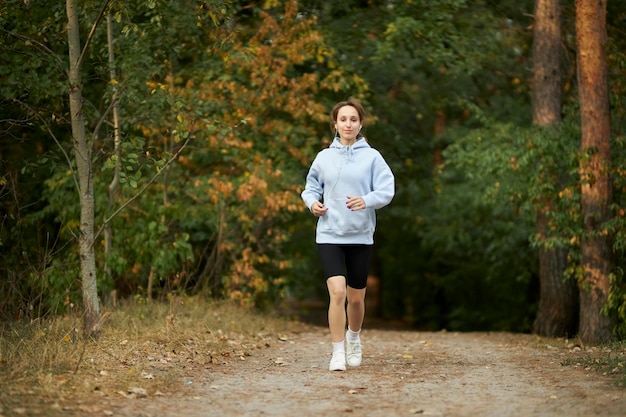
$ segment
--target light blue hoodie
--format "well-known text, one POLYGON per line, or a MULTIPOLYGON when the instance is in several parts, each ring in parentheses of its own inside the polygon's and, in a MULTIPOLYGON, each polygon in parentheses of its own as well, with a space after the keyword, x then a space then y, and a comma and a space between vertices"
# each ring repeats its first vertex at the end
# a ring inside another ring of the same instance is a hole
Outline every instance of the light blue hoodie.
POLYGON ((313 202, 320 201, 328 208, 327 212, 318 218, 316 236, 316 243, 347 244, 373 244, 373 238, 376 225, 376 217, 375 210, 390 204, 395 192, 395 182, 393 173, 381 154, 369 145, 363 136, 350 146, 341 145, 339 138, 335 138, 330 147, 319 152, 313 162, 306 178, 305 188, 301 194, 302 199, 310 211, 313 202), (347 196, 361 196, 367 206, 364 210, 352 211, 346 207, 347 196))

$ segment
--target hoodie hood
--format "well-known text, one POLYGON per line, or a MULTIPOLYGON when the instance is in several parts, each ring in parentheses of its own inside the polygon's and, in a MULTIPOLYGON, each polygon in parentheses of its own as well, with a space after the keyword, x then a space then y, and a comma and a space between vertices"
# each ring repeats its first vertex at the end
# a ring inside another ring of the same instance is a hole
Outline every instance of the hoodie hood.
POLYGON ((340 153, 344 155, 347 161, 353 161, 355 157, 355 151, 362 149, 371 148, 364 136, 360 136, 352 145, 342 145, 339 137, 335 137, 329 148, 335 150, 340 153))

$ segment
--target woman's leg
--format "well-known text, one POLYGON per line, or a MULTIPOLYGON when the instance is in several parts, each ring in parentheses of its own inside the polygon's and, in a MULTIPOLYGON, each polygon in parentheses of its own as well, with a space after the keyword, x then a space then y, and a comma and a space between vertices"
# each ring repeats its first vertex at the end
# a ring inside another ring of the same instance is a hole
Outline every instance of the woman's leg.
POLYGON ((360 366, 362 361, 362 348, 360 340, 360 331, 363 324, 365 312, 365 298, 369 264, 372 251, 371 245, 360 245, 351 247, 346 257, 346 267, 348 272, 347 291, 347 314, 349 330, 346 335, 346 356, 347 364, 351 366, 360 366))
POLYGON ((372 253, 372 245, 357 245, 348 248, 346 256, 346 265, 348 274, 347 287, 347 316, 349 329, 355 332, 359 332, 363 324, 365 311, 365 299, 367 282, 369 266, 372 253))
POLYGON ((363 324, 365 311, 365 299, 366 289, 355 289, 347 286, 347 317, 349 329, 355 332, 359 332, 363 324))
POLYGON ((346 280, 344 276, 333 276, 327 279, 327 285, 330 298, 328 313, 329 328, 332 342, 341 342, 344 340, 346 325, 346 298, 347 294, 346 289, 346 280))

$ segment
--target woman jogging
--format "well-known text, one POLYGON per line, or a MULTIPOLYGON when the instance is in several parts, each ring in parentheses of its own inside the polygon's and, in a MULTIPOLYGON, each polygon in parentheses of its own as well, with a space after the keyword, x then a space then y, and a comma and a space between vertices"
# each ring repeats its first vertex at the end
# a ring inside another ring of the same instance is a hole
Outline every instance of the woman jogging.
POLYGON ((393 173, 381 154, 369 145, 361 132, 364 115, 363 107, 356 99, 336 103, 331 114, 335 137, 331 145, 316 156, 307 175, 305 189, 300 196, 313 215, 317 217, 316 240, 329 294, 328 320, 333 352, 329 367, 330 371, 342 371, 346 369, 346 363, 351 366, 360 366, 362 359, 360 332, 364 320, 366 286, 373 245, 376 222, 375 210, 388 205, 394 196, 395 186, 393 173))

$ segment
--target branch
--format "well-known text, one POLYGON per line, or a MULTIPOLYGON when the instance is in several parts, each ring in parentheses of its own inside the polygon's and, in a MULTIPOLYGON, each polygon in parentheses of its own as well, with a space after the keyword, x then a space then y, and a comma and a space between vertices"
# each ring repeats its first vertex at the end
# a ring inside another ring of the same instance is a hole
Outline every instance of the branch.
POLYGON ((32 39, 20 34, 9 31, 1 27, 0 30, 10 36, 24 42, 27 46, 30 45, 34 45, 38 49, 42 51, 46 54, 51 56, 56 59, 58 63, 62 66, 64 66, 64 62, 50 49, 42 43, 36 40, 32 39))
POLYGON ((105 13, 108 7, 112 0, 106 0, 103 5, 103 6, 98 15, 92 27, 87 39, 84 45, 77 63, 77 67, 80 68, 84 57, 97 28, 105 13))
POLYGON ((119 98, 113 98, 105 110, 102 114, 95 127, 93 130, 92 135, 93 138, 97 137, 97 135, 100 129, 105 122, 107 122, 106 118, 109 113, 113 108, 119 101, 119 98))
POLYGON ((133 196, 129 199, 123 204, 113 213, 107 218, 104 221, 95 235, 92 241, 91 246, 95 243, 99 235, 107 224, 124 209, 146 191, 156 180, 178 157, 182 152, 189 142, 194 135, 191 132, 183 144, 177 151, 166 163, 161 170, 154 175, 139 191, 138 193, 133 196))

